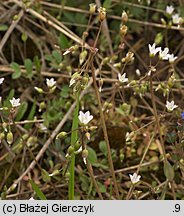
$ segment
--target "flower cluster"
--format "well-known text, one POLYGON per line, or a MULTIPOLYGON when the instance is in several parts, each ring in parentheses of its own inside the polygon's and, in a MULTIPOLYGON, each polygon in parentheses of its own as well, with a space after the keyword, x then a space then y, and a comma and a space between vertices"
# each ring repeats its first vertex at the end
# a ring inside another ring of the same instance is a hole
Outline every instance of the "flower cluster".
POLYGON ((168 4, 166 7, 166 14, 167 14, 172 17, 172 23, 176 25, 179 25, 183 23, 183 18, 179 16, 179 14, 178 13, 174 14, 173 15, 174 9, 175 8, 171 5, 169 6, 168 4))
POLYGON ((149 49, 149 53, 150 57, 154 57, 158 52, 159 54, 159 58, 162 60, 167 60, 171 63, 173 63, 177 58, 178 57, 173 55, 175 54, 169 54, 169 48, 166 47, 166 49, 165 47, 163 51, 161 47, 156 47, 156 45, 154 42, 153 45, 148 44, 150 45, 148 45, 149 49))

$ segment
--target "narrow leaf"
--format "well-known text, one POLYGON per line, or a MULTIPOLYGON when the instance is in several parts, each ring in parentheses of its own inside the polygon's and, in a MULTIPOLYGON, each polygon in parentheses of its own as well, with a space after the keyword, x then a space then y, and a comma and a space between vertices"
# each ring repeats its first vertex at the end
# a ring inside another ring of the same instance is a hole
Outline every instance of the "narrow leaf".
POLYGON ((43 193, 35 183, 31 180, 29 180, 30 183, 37 196, 42 200, 47 200, 44 194, 43 193))

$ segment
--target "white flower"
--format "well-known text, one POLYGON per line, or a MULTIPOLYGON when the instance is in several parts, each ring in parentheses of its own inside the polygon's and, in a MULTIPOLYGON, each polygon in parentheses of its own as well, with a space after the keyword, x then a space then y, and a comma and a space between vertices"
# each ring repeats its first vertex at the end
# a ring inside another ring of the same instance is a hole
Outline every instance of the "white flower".
POLYGON ((51 87, 55 86, 56 82, 54 79, 55 78, 50 78, 52 79, 46 79, 46 83, 49 88, 53 88, 51 87))
POLYGON ((149 49, 150 57, 151 57, 155 56, 160 50, 161 52, 161 47, 156 47, 158 48, 154 47, 157 45, 154 43, 153 43, 152 47, 149 43, 148 47, 149 45, 149 49))
POLYGON ((163 52, 161 49, 159 52, 159 58, 162 60, 168 60, 169 58, 169 52, 168 54, 169 50, 166 46, 166 48, 164 48, 163 52))
POLYGON ((138 173, 133 173, 133 175, 129 174, 129 176, 131 180, 132 183, 135 184, 140 181, 141 176, 139 175, 136 174, 138 173))
POLYGON ((0 84, 2 84, 4 80, 4 78, 0 78, 0 84))
POLYGON ((10 102, 12 106, 12 107, 16 107, 20 106, 20 98, 15 99, 14 96, 11 101, 10 99, 10 102))
POLYGON ((174 9, 175 8, 171 5, 172 6, 168 6, 170 5, 166 6, 166 13, 170 15, 173 13, 174 9))
POLYGON ((168 59, 170 63, 172 63, 179 57, 175 56, 173 55, 175 54, 169 54, 168 59))
POLYGON ((172 20, 173 24, 178 24, 176 25, 180 24, 181 21, 182 23, 182 18, 178 15, 180 14, 176 14, 172 15, 172 20))
POLYGON ((79 117, 80 122, 85 125, 87 125, 93 118, 93 116, 89 114, 91 113, 88 111, 85 113, 84 114, 81 110, 79 113, 78 119, 79 117))
POLYGON ((171 112, 172 111, 179 106, 175 105, 173 99, 171 102, 167 101, 166 102, 166 106, 167 110, 171 112))
POLYGON ((121 83, 123 83, 128 82, 128 78, 126 78, 126 74, 125 72, 122 76, 119 72, 118 74, 118 78, 121 83))

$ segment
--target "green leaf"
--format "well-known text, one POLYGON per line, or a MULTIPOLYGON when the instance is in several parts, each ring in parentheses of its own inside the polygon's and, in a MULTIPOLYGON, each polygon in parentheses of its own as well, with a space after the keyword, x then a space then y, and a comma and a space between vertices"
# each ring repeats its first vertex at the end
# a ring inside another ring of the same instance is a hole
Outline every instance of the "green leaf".
POLYGON ((15 90, 14 89, 10 89, 12 90, 10 91, 8 96, 5 101, 4 100, 3 106, 8 107, 10 106, 10 101, 9 100, 13 98, 15 93, 15 90))
MULTIPOLYGON (((78 139, 78 121, 79 105, 79 92, 77 95, 77 101, 76 108, 75 108, 73 120, 72 125, 71 144, 71 147, 72 145, 73 147, 78 139)), ((70 200, 74 200, 74 193, 75 177, 75 169, 74 171, 75 165, 75 156, 73 153, 70 166, 69 170, 70 170, 69 186, 68 195, 69 193, 69 198, 70 200)))
POLYGON ((26 112, 28 107, 28 103, 26 102, 22 102, 18 110, 18 112, 16 116, 15 121, 20 121, 23 117, 25 113, 26 112))
POLYGON ((101 193, 106 193, 106 189, 105 185, 99 182, 98 181, 98 185, 101 193))
POLYGON ((174 178, 174 174, 175 176, 174 170, 171 164, 167 161, 164 163, 164 173, 166 177, 169 181, 172 181, 174 178))
POLYGON ((56 61, 57 64, 60 64, 62 59, 62 57, 59 51, 55 50, 53 52, 52 50, 52 55, 56 61))
POLYGON ((60 34, 59 38, 58 39, 59 47, 60 45, 61 49, 65 49, 69 47, 70 45, 70 44, 67 37, 63 34, 60 34))
POLYGON ((33 69, 33 64, 31 60, 32 59, 25 59, 24 63, 26 70, 28 78, 31 78, 33 75, 32 71, 33 69))
POLYGON ((6 31, 8 28, 8 26, 3 24, 4 25, 0 25, 0 31, 6 31))
POLYGON ((99 148, 104 155, 106 156, 107 154, 107 146, 105 141, 101 141, 99 144, 99 148))
POLYGON ((30 183, 37 196, 42 200, 47 200, 44 194, 43 193, 35 183, 31 180, 29 180, 30 183))
POLYGON ((97 161, 97 156, 95 150, 89 147, 88 148, 88 159, 91 164, 98 162, 97 161))
POLYGON ((12 79, 16 79, 20 77, 21 75, 21 70, 19 64, 15 63, 17 62, 12 62, 10 65, 10 66, 14 71, 14 73, 12 75, 12 79))
POLYGON ((111 2, 113 1, 109 0, 105 0, 103 4, 103 7, 107 9, 110 9, 111 7, 111 2))
POLYGON ((61 94, 60 92, 61 97, 66 98, 70 97, 69 96, 69 95, 71 88, 68 86, 63 86, 61 90, 61 94))

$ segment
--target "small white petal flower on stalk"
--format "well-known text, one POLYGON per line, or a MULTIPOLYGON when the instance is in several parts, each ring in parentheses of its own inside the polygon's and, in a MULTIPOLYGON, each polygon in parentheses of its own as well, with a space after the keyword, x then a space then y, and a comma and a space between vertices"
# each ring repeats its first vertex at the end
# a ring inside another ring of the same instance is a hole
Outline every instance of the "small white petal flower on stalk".
POLYGON ((153 45, 148 44, 150 45, 148 45, 149 49, 150 57, 154 57, 160 50, 161 52, 161 47, 157 47, 156 49, 156 45, 154 42, 153 45))
POLYGON ((166 48, 164 48, 163 52, 161 49, 159 52, 159 58, 162 60, 168 60, 169 59, 169 55, 171 55, 167 52, 169 52, 169 50, 166 46, 166 48))
POLYGON ((173 55, 175 54, 169 54, 168 61, 169 59, 169 63, 174 63, 174 61, 179 57, 175 56, 173 55))
POLYGON ((172 6, 168 6, 170 5, 166 6, 166 13, 170 15, 173 13, 174 9, 175 8, 171 5, 172 6))
POLYGON ((179 25, 182 21, 182 18, 178 15, 180 14, 175 14, 173 15, 172 16, 172 20, 173 24, 179 25))
POLYGON ((171 102, 167 101, 166 102, 166 107, 169 112, 173 111, 173 110, 179 106, 175 105, 173 99, 171 102))
POLYGON ((55 86, 56 82, 53 77, 52 79, 51 77, 51 79, 46 79, 46 83, 49 88, 51 88, 55 86))
POLYGON ((12 107, 16 107, 20 106, 20 98, 15 99, 14 96, 10 101, 10 102, 12 106, 12 107))
POLYGON ((140 175, 137 175, 137 173, 133 173, 133 175, 129 174, 129 176, 131 180, 132 184, 135 184, 139 182, 141 177, 140 175))
POLYGON ((78 119, 79 117, 79 122, 80 120, 81 124, 87 125, 93 118, 93 116, 89 114, 91 113, 88 111, 85 113, 84 114, 81 110, 79 113, 78 119))
POLYGON ((118 78, 121 83, 123 83, 128 82, 128 78, 126 78, 126 74, 125 72, 122 76, 119 72, 118 74, 118 78))
POLYGON ((2 84, 4 80, 4 78, 0 78, 0 84, 2 84))

